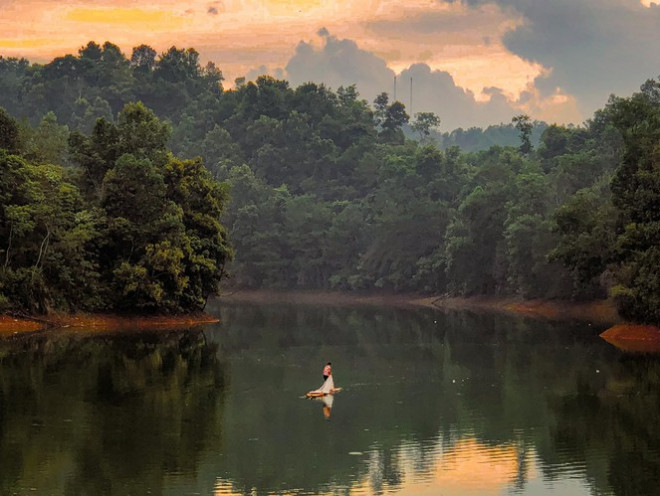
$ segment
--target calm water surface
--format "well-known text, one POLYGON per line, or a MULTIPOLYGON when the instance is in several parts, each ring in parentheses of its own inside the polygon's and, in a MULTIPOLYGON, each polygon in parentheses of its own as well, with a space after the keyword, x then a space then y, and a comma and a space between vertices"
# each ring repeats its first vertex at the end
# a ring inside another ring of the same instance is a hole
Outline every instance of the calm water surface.
POLYGON ((349 308, 303 305, 216 304, 210 309, 221 318, 221 323, 197 329, 146 333, 18 335, 0 340, 0 495, 285 495, 325 494, 340 495, 647 495, 660 493, 660 358, 650 355, 633 355, 622 352, 598 338, 601 329, 586 324, 541 322, 489 315, 369 307, 349 308), (329 402, 304 399, 304 393, 320 386, 322 366, 332 360, 336 385, 344 388, 329 402))

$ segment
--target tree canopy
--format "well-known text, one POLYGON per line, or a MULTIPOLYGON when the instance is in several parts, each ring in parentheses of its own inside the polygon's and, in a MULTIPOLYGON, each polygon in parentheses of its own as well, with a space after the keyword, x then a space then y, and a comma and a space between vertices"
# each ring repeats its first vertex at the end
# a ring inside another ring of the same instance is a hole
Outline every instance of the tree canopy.
POLYGON ((311 82, 292 88, 288 82, 265 75, 224 90, 221 71, 211 63, 203 67, 195 50, 173 47, 161 54, 146 45, 136 46, 129 60, 114 44, 89 43, 75 55, 66 55, 41 66, 21 59, 0 59, 0 104, 8 110, 0 112, 1 175, 0 261, 3 265, 1 293, 6 306, 28 301, 34 310, 57 306, 178 311, 201 306, 227 272, 229 285, 257 288, 298 288, 427 292, 461 295, 518 295, 528 298, 593 298, 614 295, 629 319, 659 323, 658 248, 660 105, 658 82, 650 79, 631 97, 614 97, 581 126, 546 125, 518 114, 510 124, 442 133, 435 129, 443 116, 419 111, 411 124, 404 105, 381 93, 370 106, 354 86, 331 89, 311 82), (237 255, 232 263, 229 237, 237 255))
MULTIPOLYGON (((169 127, 161 123, 150 110, 139 103, 125 106, 114 123, 99 118, 90 137, 76 131, 69 137, 73 167, 44 163, 34 163, 8 149, 0 150, 0 253, 2 260, 0 271, 0 303, 6 308, 42 312, 54 309, 68 309, 164 312, 186 312, 203 308, 208 297, 218 292, 225 265, 232 253, 220 220, 227 198, 226 186, 216 182, 199 160, 178 160, 167 151, 169 127)), ((35 132, 34 139, 38 148, 60 130, 53 123, 51 133, 41 140, 35 132)))

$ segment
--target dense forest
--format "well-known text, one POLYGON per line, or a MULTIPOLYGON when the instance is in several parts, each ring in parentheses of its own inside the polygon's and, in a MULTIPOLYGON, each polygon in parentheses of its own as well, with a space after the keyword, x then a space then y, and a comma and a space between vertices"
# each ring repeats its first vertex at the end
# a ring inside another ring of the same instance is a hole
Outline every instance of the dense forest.
POLYGON ((36 130, 21 129, 11 117, 0 110, 0 238, 2 245, 0 277, 0 305, 6 309, 45 312, 55 309, 180 312, 203 308, 209 295, 216 294, 225 262, 232 255, 226 240, 226 233, 219 220, 226 201, 226 188, 212 178, 199 160, 179 160, 165 149, 171 131, 149 110, 139 103, 126 105, 114 123, 100 118, 89 136, 57 126, 53 113, 48 114, 36 130), (48 162, 56 150, 64 150, 68 139, 68 153, 75 166, 64 166, 48 162))
POLYGON ((614 96, 581 127, 535 124, 525 115, 512 116, 512 122, 485 129, 438 133, 439 116, 423 112, 408 117, 404 105, 382 94, 371 103, 361 99, 355 86, 332 89, 311 82, 292 89, 286 81, 263 76, 252 82, 237 80, 233 90, 223 89, 221 72, 212 62, 202 67, 196 50, 172 48, 160 54, 146 45, 136 47, 128 59, 115 45, 90 43, 77 53, 42 64, 0 56, 0 141, 2 168, 0 172, 0 299, 5 308, 50 309, 161 309, 179 311, 200 307, 227 271, 227 284, 236 287, 395 291, 461 295, 519 295, 526 298, 594 299, 614 295, 625 318, 660 324, 660 81, 649 80, 632 96, 614 96))

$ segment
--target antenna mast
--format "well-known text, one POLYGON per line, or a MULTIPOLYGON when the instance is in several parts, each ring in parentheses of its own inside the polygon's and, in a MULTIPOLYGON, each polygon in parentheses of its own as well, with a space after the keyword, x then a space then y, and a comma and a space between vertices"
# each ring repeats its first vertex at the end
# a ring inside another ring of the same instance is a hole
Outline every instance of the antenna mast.
POLYGON ((396 101, 396 84, 397 78, 395 74, 394 79, 394 85, 393 100, 396 101))
POLYGON ((410 114, 412 117, 413 93, 413 79, 411 76, 410 81, 410 114))

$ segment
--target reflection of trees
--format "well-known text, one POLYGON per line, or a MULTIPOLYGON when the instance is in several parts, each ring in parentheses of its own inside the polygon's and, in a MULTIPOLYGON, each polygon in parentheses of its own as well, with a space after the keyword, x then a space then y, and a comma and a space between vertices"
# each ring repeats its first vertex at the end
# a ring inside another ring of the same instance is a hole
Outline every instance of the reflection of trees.
POLYGON ((556 425, 555 411, 549 407, 557 396, 570 395, 579 388, 578 377, 587 377, 597 386, 607 374, 609 360, 618 353, 606 345, 593 348, 597 330, 585 325, 576 327, 482 314, 385 309, 250 305, 223 307, 220 322, 228 323, 215 335, 226 354, 240 354, 241 362, 232 366, 233 380, 269 385, 284 396, 308 390, 301 368, 314 371, 334 353, 342 354, 336 368, 339 385, 352 385, 338 396, 328 429, 319 429, 316 408, 308 416, 302 415, 300 405, 282 406, 282 399, 263 391, 259 398, 229 394, 225 416, 228 453, 219 475, 241 493, 248 493, 254 488, 259 495, 273 489, 305 488, 311 491, 324 491, 331 487, 350 487, 360 481, 368 481, 371 492, 400 487, 412 473, 401 465, 413 455, 414 472, 425 474, 433 472, 439 462, 437 452, 449 453, 472 438, 484 452, 504 450, 511 459, 508 485, 523 491, 535 466, 537 452, 551 476, 558 452, 554 440, 543 426, 556 425), (345 455, 356 450, 370 454, 368 464, 345 455), (263 404, 277 404, 264 424, 263 404), (269 364, 279 353, 286 353, 286 363, 269 364), (343 405, 350 405, 351 419, 344 417, 343 405))
POLYGON ((241 494, 268 494, 300 491, 327 493, 357 490, 376 493, 409 486, 411 481, 432 480, 448 493, 472 473, 492 489, 529 491, 529 481, 541 476, 550 483, 572 477, 582 478, 598 493, 649 494, 658 484, 660 362, 650 358, 618 359, 620 351, 594 338, 599 330, 477 314, 387 309, 244 305, 221 309, 221 324, 207 328, 206 337, 217 344, 226 363, 221 367, 200 332, 53 338, 43 334, 0 343, 0 493, 9 493, 20 484, 71 494, 124 493, 120 483, 157 494, 185 486, 207 495, 214 484, 241 494), (322 366, 329 358, 334 362, 337 385, 345 388, 335 399, 330 420, 323 419, 320 404, 298 397, 316 385, 322 366))
POLYGON ((126 484, 134 488, 149 487, 155 495, 159 493, 168 474, 193 474, 203 448, 219 445, 221 432, 219 401, 222 393, 224 371, 216 359, 214 347, 207 345, 201 330, 88 336, 37 334, 0 343, 0 467, 0 492, 10 494, 16 484, 30 484, 44 492, 75 494, 109 494, 126 484))
POLYGON ((553 433, 557 450, 573 457, 563 463, 579 461, 586 465, 588 474, 600 490, 606 492, 610 486, 617 495, 656 495, 660 485, 660 418, 658 411, 660 404, 660 356, 628 356, 624 355, 607 376, 604 384, 595 384, 582 379, 575 391, 557 398, 553 406, 557 417, 557 424, 553 433), (607 457, 601 458, 600 453, 607 453, 607 457))

